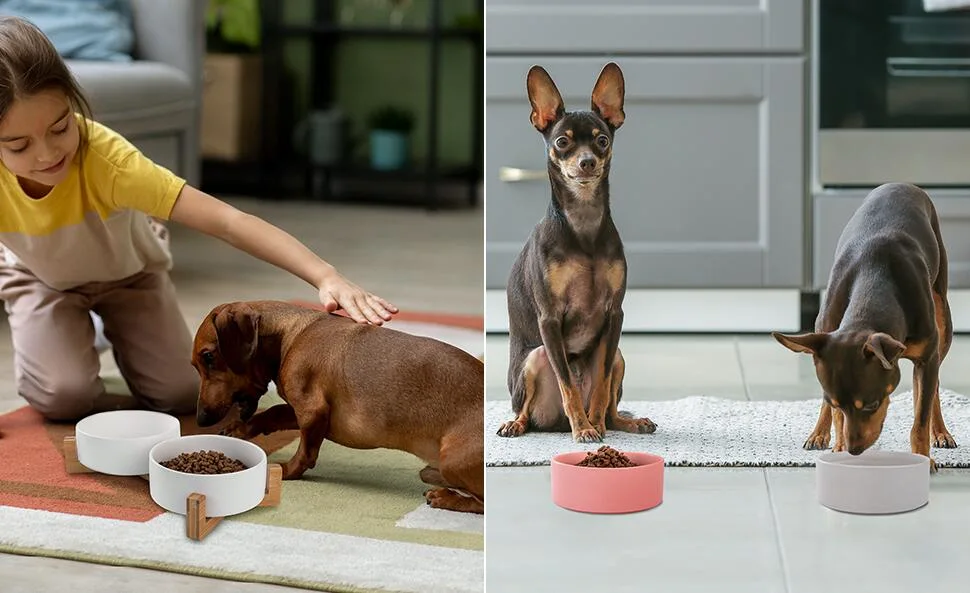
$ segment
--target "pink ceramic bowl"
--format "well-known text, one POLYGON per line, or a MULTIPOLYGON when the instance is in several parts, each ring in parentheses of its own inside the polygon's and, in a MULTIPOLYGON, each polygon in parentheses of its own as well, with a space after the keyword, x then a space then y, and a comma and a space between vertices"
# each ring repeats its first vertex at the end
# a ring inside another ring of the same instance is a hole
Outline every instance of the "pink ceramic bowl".
POLYGON ((556 505, 571 510, 590 513, 626 513, 646 510, 660 505, 663 497, 664 461, 660 456, 637 452, 622 452, 637 466, 622 468, 594 468, 575 465, 586 457, 586 451, 557 454, 551 461, 552 498, 556 505))

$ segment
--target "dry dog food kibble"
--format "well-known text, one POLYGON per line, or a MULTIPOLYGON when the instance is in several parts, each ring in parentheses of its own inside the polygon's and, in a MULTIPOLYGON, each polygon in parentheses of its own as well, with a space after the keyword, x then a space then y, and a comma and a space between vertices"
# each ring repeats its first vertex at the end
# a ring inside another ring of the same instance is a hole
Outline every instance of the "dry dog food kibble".
POLYGON ((596 452, 587 452, 587 457, 576 465, 580 466, 602 468, 611 468, 634 467, 637 465, 621 452, 604 445, 599 448, 596 452))
POLYGON ((243 463, 235 459, 230 458, 221 452, 204 450, 196 452, 182 454, 161 464, 166 468, 185 473, 198 474, 222 474, 238 472, 247 469, 243 463))

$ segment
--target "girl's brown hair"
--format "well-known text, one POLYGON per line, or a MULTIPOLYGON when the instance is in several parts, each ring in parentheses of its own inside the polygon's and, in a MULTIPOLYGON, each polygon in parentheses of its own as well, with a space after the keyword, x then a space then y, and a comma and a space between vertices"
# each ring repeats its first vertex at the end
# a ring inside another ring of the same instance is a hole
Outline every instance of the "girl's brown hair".
POLYGON ((87 123, 91 118, 90 106, 79 84, 49 38, 38 28, 30 22, 19 17, 5 16, 0 18, 0 121, 4 118, 10 107, 17 98, 28 97, 47 90, 58 90, 64 93, 74 110, 84 116, 80 129, 81 140, 79 150, 82 155, 87 138, 87 123))

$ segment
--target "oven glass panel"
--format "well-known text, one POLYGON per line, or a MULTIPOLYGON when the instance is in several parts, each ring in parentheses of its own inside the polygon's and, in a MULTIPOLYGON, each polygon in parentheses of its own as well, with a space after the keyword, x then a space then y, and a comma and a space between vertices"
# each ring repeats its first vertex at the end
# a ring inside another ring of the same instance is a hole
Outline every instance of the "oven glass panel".
POLYGON ((819 0, 819 95, 820 124, 822 129, 935 128, 939 129, 970 128, 970 11, 924 12, 922 0, 819 0))

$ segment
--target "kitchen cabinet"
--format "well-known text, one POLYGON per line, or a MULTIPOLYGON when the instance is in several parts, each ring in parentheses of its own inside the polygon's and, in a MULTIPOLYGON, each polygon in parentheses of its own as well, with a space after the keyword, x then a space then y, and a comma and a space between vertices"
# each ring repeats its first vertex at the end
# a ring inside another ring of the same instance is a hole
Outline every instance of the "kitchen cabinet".
POLYGON ((805 4, 799 0, 598 0, 489 0, 487 4, 487 48, 489 52, 534 53, 650 53, 705 54, 770 52, 800 52, 804 46, 805 4))

